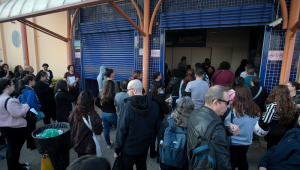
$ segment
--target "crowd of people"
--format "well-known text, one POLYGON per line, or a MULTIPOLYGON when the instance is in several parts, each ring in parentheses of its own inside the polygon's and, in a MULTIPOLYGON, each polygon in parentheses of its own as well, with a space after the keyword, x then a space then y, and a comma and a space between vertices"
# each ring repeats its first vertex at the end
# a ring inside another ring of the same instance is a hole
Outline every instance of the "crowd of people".
POLYGON ((63 79, 53 83, 53 74, 46 63, 42 65, 43 69, 35 77, 33 68, 27 65, 23 71, 22 66, 16 66, 13 73, 9 71, 9 66, 3 63, 0 75, 0 110, 1 149, 7 148, 7 162, 9 170, 22 169, 30 169, 29 163, 19 164, 20 150, 27 139, 27 149, 36 149, 31 133, 36 129, 36 122, 42 119, 45 125, 55 122, 66 122, 70 123, 71 144, 79 157, 65 169, 71 170, 84 169, 103 169, 108 170, 112 168, 108 160, 109 155, 102 155, 103 145, 105 141, 107 149, 114 149, 115 166, 119 166, 123 170, 132 170, 134 166, 139 170, 147 169, 146 161, 149 150, 151 158, 155 158, 161 170, 212 169, 248 169, 247 152, 254 138, 258 136, 266 138, 268 151, 259 163, 259 170, 282 168, 286 169, 295 169, 299 168, 300 149, 299 145, 300 123, 299 113, 300 105, 300 83, 290 81, 284 85, 276 85, 269 95, 265 88, 260 85, 260 79, 251 65, 244 59, 234 75, 230 70, 230 65, 227 61, 222 62, 217 70, 210 65, 210 60, 206 58, 204 63, 196 63, 194 70, 186 62, 186 57, 183 56, 177 68, 170 70, 165 63, 165 77, 159 72, 154 73, 149 84, 150 90, 146 92, 141 81, 142 77, 142 72, 138 70, 133 71, 132 77, 116 82, 114 70, 101 65, 97 80, 100 93, 95 97, 88 89, 79 93, 79 76, 73 65, 69 65, 63 79), (36 110, 39 114, 33 119, 27 119, 30 109, 36 110), (110 133, 112 127, 116 129, 115 141, 111 140, 110 133), (104 140, 94 140, 96 136, 100 137, 103 132, 104 140), (101 116, 95 111, 95 106, 101 109, 101 116))

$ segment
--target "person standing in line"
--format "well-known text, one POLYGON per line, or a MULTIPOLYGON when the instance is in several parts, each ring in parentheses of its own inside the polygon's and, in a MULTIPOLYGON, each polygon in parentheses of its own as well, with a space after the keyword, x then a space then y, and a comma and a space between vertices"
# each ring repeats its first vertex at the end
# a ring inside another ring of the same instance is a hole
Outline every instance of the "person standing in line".
POLYGON ((100 93, 103 87, 103 80, 107 79, 106 78, 106 76, 104 76, 105 71, 106 73, 106 68, 103 64, 100 68, 100 71, 98 77, 97 75, 97 79, 99 91, 100 93))
POLYGON ((262 116, 261 118, 263 123, 269 125, 270 129, 267 135, 267 150, 268 150, 273 146, 277 145, 278 142, 282 139, 286 132, 292 128, 293 126, 296 110, 295 109, 295 105, 290 95, 289 88, 284 85, 278 85, 273 88, 267 100, 268 105, 267 103, 266 111, 262 116))
POLYGON ((118 116, 118 120, 119 120, 120 114, 124 113, 123 112, 123 110, 125 106, 125 102, 124 100, 130 96, 127 93, 127 88, 129 81, 128 79, 123 79, 122 81, 121 79, 120 86, 122 91, 121 92, 116 94, 114 101, 114 104, 116 108, 118 116))
MULTIPOLYGON (((216 126, 212 134, 211 142, 210 142, 215 151, 216 158, 216 166, 215 164, 216 169, 225 170, 231 170, 230 159, 230 153, 227 144, 226 136, 226 131, 220 117, 226 112, 229 107, 229 100, 228 89, 220 85, 216 85, 208 89, 205 95, 205 105, 199 109, 195 109, 190 115, 188 123, 187 132, 187 146, 188 154, 195 147, 198 142, 199 137, 199 133, 204 134, 208 129, 209 124, 214 121, 218 121, 220 124, 216 126), (196 129, 200 132, 197 133, 195 129, 196 129)), ((239 133, 239 127, 230 123, 229 126, 234 136, 239 133)), ((188 156, 190 161, 191 159, 190 154, 188 156)))
POLYGON ((13 74, 10 70, 9 72, 9 66, 7 64, 3 64, 2 67, 2 71, 0 73, 0 78, 8 78, 12 80, 13 82, 15 79, 14 72, 13 74))
MULTIPOLYGON (((158 141, 162 141, 164 138, 165 131, 168 126, 169 128, 169 124, 168 119, 173 118, 174 118, 175 125, 180 127, 183 128, 187 128, 189 117, 191 113, 194 109, 194 104, 190 97, 186 97, 188 96, 181 98, 181 99, 178 103, 174 111, 172 112, 170 117, 167 116, 163 119, 162 124, 159 130, 158 137, 158 141)), ((183 168, 179 168, 173 167, 169 165, 164 164, 160 159, 160 169, 163 170, 171 170, 169 169, 176 170, 187 170, 188 168, 188 162, 187 155, 185 155, 186 159, 186 162, 183 168)), ((172 153, 171 153, 169 154, 174 154, 172 153)))
POLYGON ((112 142, 114 141, 110 141, 110 136, 109 134, 111 125, 113 125, 117 130, 117 119, 116 108, 114 104, 115 94, 116 94, 115 89, 115 85, 113 81, 111 80, 107 80, 101 92, 97 98, 94 104, 102 110, 102 114, 101 116, 104 126, 104 136, 107 144, 107 148, 110 149, 111 149, 114 143, 112 142))
POLYGON ((18 96, 17 95, 19 84, 19 80, 22 80, 24 77, 29 76, 29 72, 27 71, 22 71, 21 75, 19 76, 21 77, 16 78, 15 81, 15 93, 16 91, 15 95, 16 99, 18 96))
POLYGON ((181 59, 181 61, 178 65, 178 69, 179 71, 181 67, 183 67, 186 73, 187 69, 186 57, 184 55, 181 59))
POLYGON ((64 80, 67 82, 69 91, 71 95, 75 98, 75 105, 76 105, 79 92, 79 78, 80 78, 78 73, 75 71, 75 67, 73 65, 69 65, 67 68, 68 70, 69 71, 64 74, 64 80))
POLYGON ((202 69, 198 68, 195 75, 196 76, 196 80, 192 81, 189 82, 186 87, 185 90, 187 94, 187 96, 191 96, 192 100, 194 103, 194 105, 195 109, 199 109, 200 107, 204 105, 205 101, 205 94, 209 87, 207 83, 208 82, 203 81, 204 73, 204 72, 202 69))
POLYGON ((35 75, 33 74, 34 72, 34 70, 32 66, 25 66, 25 71, 29 71, 29 74, 35 78, 35 75))
POLYGON ((233 82, 235 78, 234 74, 230 71, 229 72, 230 66, 230 65, 227 61, 223 61, 220 65, 220 68, 216 71, 214 73, 211 80, 211 84, 212 86, 215 85, 220 85, 224 87, 225 87, 227 82, 233 82))
POLYGON ((172 77, 171 72, 168 68, 168 64, 166 63, 165 62, 164 72, 165 76, 164 74, 164 87, 166 88, 167 87, 171 77, 172 77))
POLYGON ((157 150, 155 153, 155 146, 156 136, 157 136, 163 120, 169 113, 169 110, 165 101, 165 97, 164 94, 159 93, 162 91, 162 84, 159 82, 155 82, 152 87, 150 92, 150 96, 151 100, 157 104, 159 108, 159 116, 156 125, 156 127, 152 136, 150 147, 150 156, 151 158, 155 158, 157 156, 157 152, 159 152, 159 148, 158 150, 159 144, 159 140, 157 140, 158 144, 157 145, 157 150))
POLYGON ((59 80, 56 84, 54 89, 55 97, 54 97, 56 104, 56 116, 57 122, 68 122, 68 118, 69 116, 72 112, 72 102, 76 101, 75 100, 75 98, 70 94, 69 93, 67 85, 67 82, 63 80, 59 80))
POLYGON ((45 114, 45 118, 43 120, 44 124, 46 125, 51 123, 51 117, 54 122, 56 119, 56 105, 54 97, 54 91, 53 89, 55 85, 54 83, 50 84, 49 85, 48 78, 48 74, 45 72, 41 72, 38 76, 37 74, 36 81, 37 79, 35 86, 33 87, 37 94, 38 98, 40 101, 42 106, 40 110, 45 114))
POLYGON ((267 97, 268 99, 268 94, 265 88, 259 85, 261 81, 259 77, 254 76, 253 78, 252 76, 251 82, 252 88, 250 88, 252 95, 253 98, 255 102, 259 107, 261 111, 261 113, 265 112, 266 110, 265 105, 267 97))
POLYGON ((102 121, 100 117, 94 108, 94 99, 93 95, 90 91, 86 90, 85 90, 80 93, 80 94, 75 108, 72 114, 69 116, 68 121, 70 125, 70 130, 71 140, 72 146, 77 153, 79 158, 80 157, 87 155, 96 155, 96 147, 95 143, 93 139, 93 133, 100 136, 103 130, 102 121), (92 132, 85 123, 83 119, 83 116, 88 122, 90 117, 92 128, 92 132))
POLYGON ((148 95, 142 95, 143 86, 140 80, 133 80, 128 83, 127 92, 129 96, 130 96, 127 101, 123 112, 120 116, 119 124, 117 129, 115 149, 115 157, 121 156, 122 170, 132 170, 135 164, 137 170, 146 170, 147 168, 146 162, 147 158, 147 155, 151 139, 159 114, 159 108, 156 103, 153 102, 148 95))
MULTIPOLYGON (((235 73, 235 77, 241 76, 240 75, 241 73, 245 71, 245 67, 248 63, 247 59, 243 59, 241 62, 240 66, 238 68, 235 73)), ((246 78, 246 75, 245 76, 246 78)))
MULTIPOLYGON (((33 88, 35 85, 35 81, 33 77, 31 76, 26 76, 23 80, 19 80, 19 85, 17 93, 18 98, 20 103, 23 104, 27 104, 32 108, 36 110, 40 110, 41 106, 41 104, 33 88)), ((36 129, 36 125, 37 119, 36 119, 33 121, 27 122, 27 148, 29 148, 32 150, 36 149, 36 148, 33 137, 32 137, 31 133, 36 129)))
POLYGON ((111 69, 106 68, 106 72, 104 74, 105 77, 106 75, 107 79, 103 80, 103 87, 104 87, 106 82, 109 80, 113 81, 115 90, 115 94, 117 94, 119 92, 119 88, 118 84, 114 79, 116 75, 115 74, 113 70, 111 69))
POLYGON ((300 109, 300 93, 299 88, 300 90, 300 84, 298 82, 290 81, 286 83, 286 85, 288 88, 290 92, 290 94, 297 107, 297 109, 300 109))
POLYGON ((235 88, 240 85, 244 85, 245 83, 244 79, 241 77, 236 77, 233 83, 232 89, 231 89, 228 91, 230 104, 232 104, 234 99, 235 93, 235 88))
POLYGON ((186 92, 185 90, 188 83, 194 80, 195 80, 195 73, 193 69, 189 69, 187 72, 187 74, 185 78, 181 81, 179 93, 179 97, 176 102, 178 103, 182 97, 187 96, 186 92))
MULTIPOLYGON (((248 68, 250 68, 251 67, 252 69, 252 64, 247 64, 245 67, 245 71, 242 72, 239 76, 243 78, 246 78, 247 76, 247 72, 248 68)), ((254 71, 254 76, 258 76, 257 75, 254 71)))
POLYGON ((48 76, 48 81, 50 85, 52 83, 53 75, 52 71, 48 69, 49 67, 50 66, 46 63, 45 63, 42 65, 43 69, 44 70, 39 70, 41 71, 37 74, 40 74, 42 72, 46 72, 48 76))
POLYGON ((215 71, 215 68, 213 66, 209 66, 208 68, 208 72, 207 75, 208 75, 210 82, 215 71))
POLYGON ((246 84, 250 89, 252 87, 251 82, 252 77, 254 77, 254 72, 255 74, 254 70, 255 71, 253 67, 249 67, 248 69, 247 67, 246 77, 244 78, 245 82, 245 86, 246 84))
POLYGON ((172 98, 172 110, 174 110, 176 106, 176 101, 179 97, 179 93, 180 85, 182 80, 183 79, 179 77, 180 75, 180 73, 178 69, 174 69, 172 70, 173 80, 170 81, 166 89, 166 92, 170 94, 172 98))
POLYGON ((21 76, 21 72, 23 71, 23 67, 21 65, 17 65, 14 69, 14 74, 15 80, 21 76))
POLYGON ((232 106, 233 107, 232 114, 228 114, 223 124, 227 127, 232 119, 232 123, 238 125, 240 129, 239 134, 231 137, 231 141, 230 152, 230 161, 232 170, 235 170, 236 166, 240 170, 248 170, 247 152, 252 142, 253 136, 253 131, 254 127, 259 119, 261 112, 259 108, 255 103, 252 97, 250 89, 245 85, 240 85, 236 87, 234 100, 232 106), (234 116, 233 118, 230 116, 234 116))
POLYGON ((14 98, 10 98, 10 96, 14 91, 14 86, 13 82, 9 79, 5 78, 0 78, 0 104, 1 102, 0 109, 0 132, 5 138, 8 144, 8 148, 6 154, 8 170, 30 170, 29 163, 19 164, 20 152, 25 141, 27 136, 27 127, 26 129, 27 123, 25 117, 27 112, 30 108, 28 104, 23 104, 25 105, 20 104, 19 100, 14 98))
POLYGON ((162 78, 162 76, 160 72, 157 72, 153 74, 151 83, 150 84, 150 88, 148 89, 152 89, 151 88, 155 82, 160 82, 162 78))

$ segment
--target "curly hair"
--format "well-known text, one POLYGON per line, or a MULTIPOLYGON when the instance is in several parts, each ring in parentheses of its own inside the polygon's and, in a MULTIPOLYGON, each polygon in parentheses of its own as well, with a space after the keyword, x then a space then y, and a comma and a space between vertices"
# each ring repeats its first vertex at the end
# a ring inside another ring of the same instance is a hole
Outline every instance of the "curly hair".
POLYGON ((101 103, 105 103, 111 101, 109 100, 114 100, 115 96, 115 86, 113 81, 111 80, 107 80, 107 81, 104 85, 102 91, 100 93, 100 97, 99 95, 101 103))
POLYGON ((195 80, 194 77, 195 74, 193 69, 188 69, 187 71, 187 75, 184 79, 184 84, 186 84, 191 81, 195 80))
POLYGON ((86 117, 87 117, 88 113, 89 115, 91 111, 94 111, 94 98, 92 93, 88 90, 85 90, 81 92, 78 98, 78 100, 75 108, 73 112, 76 121, 81 121, 83 116, 86 117))
POLYGON ((259 117, 261 112, 259 107, 258 106, 254 101, 251 94, 250 88, 245 85, 240 85, 236 87, 235 91, 235 95, 233 101, 233 108, 235 109, 237 117, 243 117, 244 115, 245 114, 252 118, 259 117))
POLYGON ((289 89, 284 85, 276 85, 271 92, 269 98, 268 96, 267 102, 270 103, 276 102, 276 111, 278 119, 280 124, 289 124, 292 120, 294 117, 296 112, 294 103, 290 95, 289 89))
POLYGON ((191 113, 194 109, 194 104, 191 98, 187 96, 184 97, 183 96, 176 106, 175 110, 171 113, 171 117, 174 117, 175 124, 178 126, 185 127, 187 126, 189 117, 191 113))

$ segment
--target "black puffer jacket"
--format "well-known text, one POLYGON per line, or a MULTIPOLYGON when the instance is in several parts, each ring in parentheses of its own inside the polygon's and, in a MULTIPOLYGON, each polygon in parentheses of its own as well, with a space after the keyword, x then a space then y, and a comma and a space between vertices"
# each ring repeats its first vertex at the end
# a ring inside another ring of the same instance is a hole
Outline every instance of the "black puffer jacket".
POLYGON ((179 96, 179 92, 180 86, 182 79, 183 78, 178 77, 170 81, 167 87, 166 92, 172 94, 172 96, 179 96))
POLYGON ((123 112, 120 116, 119 123, 117 129, 115 148, 115 153, 119 154, 120 152, 125 153, 129 155, 138 155, 146 153, 148 151, 153 131, 154 131, 159 114, 159 110, 158 106, 155 102, 151 101, 150 97, 146 95, 147 96, 134 96, 130 97, 125 100, 126 104, 125 104, 123 112))
MULTIPOLYGON (((205 133, 210 123, 215 120, 222 122, 220 116, 219 118, 215 112, 206 106, 202 106, 200 109, 194 110, 191 114, 189 118, 187 130, 187 149, 190 154, 190 150, 197 144, 197 140, 199 136, 198 131, 202 136, 205 133)), ((225 128, 222 124, 218 124, 215 128, 211 138, 211 144, 215 151, 217 167, 216 169, 221 170, 231 170, 230 159, 230 153, 227 144, 227 137, 226 133, 225 128)))

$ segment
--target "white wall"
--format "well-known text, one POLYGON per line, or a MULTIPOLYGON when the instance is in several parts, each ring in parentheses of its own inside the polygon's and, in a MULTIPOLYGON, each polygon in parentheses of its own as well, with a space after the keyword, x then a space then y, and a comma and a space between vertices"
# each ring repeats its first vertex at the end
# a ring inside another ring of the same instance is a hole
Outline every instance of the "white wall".
MULTIPOLYGON (((213 66, 217 69, 222 61, 227 60, 231 60, 227 62, 231 63, 231 70, 234 74, 240 63, 242 59, 247 59, 249 54, 250 27, 241 27, 237 28, 219 28, 207 29, 207 36, 206 45, 207 49, 212 49, 212 53, 207 53, 212 55, 206 58, 211 58, 213 66), (222 48, 224 53, 224 57, 220 56, 222 53, 222 48), (231 52, 231 57, 229 56, 231 52)), ((203 56, 204 53, 198 52, 199 56, 195 63, 195 57, 190 50, 198 47, 187 48, 177 47, 168 47, 166 50, 165 61, 168 65, 170 69, 175 68, 176 69, 182 55, 188 56, 192 53, 193 62, 191 64, 188 60, 187 63, 191 65, 194 69, 194 64, 198 62, 203 63, 207 55, 203 56)))

